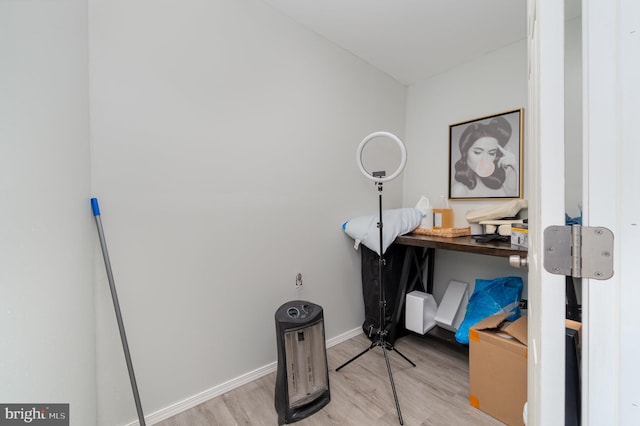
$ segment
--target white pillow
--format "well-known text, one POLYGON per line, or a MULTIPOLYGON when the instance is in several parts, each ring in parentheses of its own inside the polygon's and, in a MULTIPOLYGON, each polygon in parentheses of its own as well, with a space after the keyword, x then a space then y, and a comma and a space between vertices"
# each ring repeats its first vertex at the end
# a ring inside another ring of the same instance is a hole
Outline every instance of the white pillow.
MULTIPOLYGON (((412 231, 420 225, 422 217, 422 213, 417 208, 401 208, 399 209, 385 210, 382 212, 383 232, 383 254, 387 249, 391 245, 397 236, 405 234, 412 231)), ((351 237, 355 240, 354 248, 358 248, 361 243, 367 247, 380 255, 380 239, 379 230, 377 226, 379 219, 379 215, 373 216, 361 216, 350 219, 342 225, 343 230, 351 237)))

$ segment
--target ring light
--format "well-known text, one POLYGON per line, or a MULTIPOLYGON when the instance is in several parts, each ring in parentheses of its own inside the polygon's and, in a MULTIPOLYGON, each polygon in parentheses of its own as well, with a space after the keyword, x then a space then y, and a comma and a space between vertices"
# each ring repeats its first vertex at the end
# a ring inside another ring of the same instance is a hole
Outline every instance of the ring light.
POLYGON ((402 141, 395 135, 389 132, 379 131, 370 134, 362 140, 357 149, 356 158, 359 169, 366 177, 378 183, 382 183, 390 181, 394 179, 400 175, 405 167, 407 158, 406 149, 402 141), (377 137, 383 137, 381 136, 387 137, 394 141, 399 147, 401 154, 401 162, 397 169, 390 175, 383 177, 374 176, 366 170, 362 162, 362 152, 365 146, 372 140, 377 137))
MULTIPOLYGON (((387 365, 387 369, 393 394, 400 425, 402 425, 403 421, 391 368, 390 368, 388 351, 395 351, 413 366, 417 365, 396 349, 388 339, 388 334, 385 320, 387 319, 386 312, 387 300, 386 300, 383 269, 385 262, 384 258, 383 217, 383 210, 382 195, 383 187, 382 183, 389 181, 400 175, 406 164, 407 156, 405 147, 401 140, 393 134, 388 132, 381 131, 372 133, 363 139, 357 148, 356 159, 360 171, 369 179, 375 181, 378 192, 379 221, 377 223, 379 237, 378 256, 378 276, 377 283, 379 300, 378 301, 379 311, 378 326, 375 332, 376 336, 375 341, 372 336, 374 324, 371 325, 369 336, 373 342, 368 348, 335 369, 336 372, 377 346, 381 346, 387 365), (396 170, 388 176, 384 176, 385 172, 382 171, 370 173, 364 168, 362 157, 362 152, 367 143, 377 137, 388 137, 396 143, 401 153, 401 160, 400 164, 396 170)), ((394 336, 394 331, 391 331, 391 335, 394 336)))

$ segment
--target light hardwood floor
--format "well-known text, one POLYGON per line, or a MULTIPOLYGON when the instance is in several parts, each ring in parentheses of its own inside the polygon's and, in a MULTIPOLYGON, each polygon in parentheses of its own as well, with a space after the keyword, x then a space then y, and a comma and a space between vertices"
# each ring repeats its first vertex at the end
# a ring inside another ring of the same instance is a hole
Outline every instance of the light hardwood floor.
MULTIPOLYGON (((475 425, 483 426, 502 425, 502 423, 468 404, 468 355, 448 343, 429 337, 409 335, 396 340, 395 348, 417 364, 414 368, 392 350, 389 354, 392 372, 405 425, 436 426, 475 425)), ((327 350, 331 402, 320 411, 294 424, 302 426, 349 425, 399 425, 398 419, 383 352, 379 346, 374 348, 338 372, 334 369, 368 347, 370 343, 366 336, 360 335, 327 350)), ((189 426, 278 425, 274 404, 275 372, 157 424, 161 426, 189 426)))

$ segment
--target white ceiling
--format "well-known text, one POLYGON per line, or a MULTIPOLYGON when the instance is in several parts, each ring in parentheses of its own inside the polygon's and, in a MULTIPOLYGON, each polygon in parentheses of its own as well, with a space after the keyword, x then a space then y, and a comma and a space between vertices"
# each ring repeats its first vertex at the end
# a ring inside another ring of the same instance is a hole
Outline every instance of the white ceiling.
POLYGON ((349 51, 403 83, 408 85, 440 73, 458 65, 525 38, 526 34, 526 0, 264 0, 264 1, 318 34, 349 51))
MULTIPOLYGON (((527 0, 264 0, 264 1, 318 34, 342 47, 407 85, 423 80, 490 52, 526 38, 527 0)), ((579 15, 580 0, 566 0, 567 17, 579 15)))

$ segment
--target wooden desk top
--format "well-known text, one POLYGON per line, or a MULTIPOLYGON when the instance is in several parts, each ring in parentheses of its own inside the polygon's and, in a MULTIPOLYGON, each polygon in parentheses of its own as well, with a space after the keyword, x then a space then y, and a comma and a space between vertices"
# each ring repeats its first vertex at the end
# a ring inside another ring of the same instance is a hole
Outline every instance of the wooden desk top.
POLYGON ((402 245, 449 250, 502 257, 508 257, 512 255, 516 255, 523 257, 527 257, 527 249, 504 242, 497 242, 483 243, 477 242, 469 236, 453 237, 441 237, 410 233, 396 238, 394 242, 402 245))

